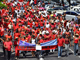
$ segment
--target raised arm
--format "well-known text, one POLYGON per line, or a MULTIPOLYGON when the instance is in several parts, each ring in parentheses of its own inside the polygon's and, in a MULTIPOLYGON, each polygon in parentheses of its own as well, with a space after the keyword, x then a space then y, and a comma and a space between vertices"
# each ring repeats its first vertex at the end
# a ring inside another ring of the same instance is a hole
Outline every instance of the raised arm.
POLYGON ((13 51, 13 45, 11 45, 12 49, 12 53, 13 51))
POLYGON ((4 42, 4 41, 1 37, 0 40, 4 42))

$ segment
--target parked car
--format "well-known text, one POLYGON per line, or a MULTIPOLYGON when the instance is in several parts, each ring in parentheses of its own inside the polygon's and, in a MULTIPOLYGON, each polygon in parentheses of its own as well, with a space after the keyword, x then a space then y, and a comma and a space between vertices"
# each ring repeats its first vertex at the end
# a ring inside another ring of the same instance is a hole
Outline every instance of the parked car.
POLYGON ((64 14, 62 13, 67 11, 67 8, 63 7, 54 7, 56 8, 48 9, 48 11, 55 12, 58 14, 64 14))
POLYGON ((66 19, 67 20, 71 20, 76 18, 74 17, 78 17, 79 20, 80 18, 80 13, 78 12, 72 11, 68 11, 63 13, 67 14, 66 15, 65 17, 66 19))
POLYGON ((80 0, 77 0, 78 3, 80 3, 80 0))
POLYGON ((80 8, 79 5, 77 6, 72 6, 70 7, 70 11, 73 11, 80 12, 80 8))
POLYGON ((76 4, 78 2, 75 0, 70 0, 71 4, 76 4))

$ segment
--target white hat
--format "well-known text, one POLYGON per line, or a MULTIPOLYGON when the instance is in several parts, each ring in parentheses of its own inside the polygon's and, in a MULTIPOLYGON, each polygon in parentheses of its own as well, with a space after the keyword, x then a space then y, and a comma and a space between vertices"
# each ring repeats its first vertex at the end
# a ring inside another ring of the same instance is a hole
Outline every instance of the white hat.
POLYGON ((42 34, 41 30, 39 34, 42 34))
POLYGON ((49 21, 46 22, 49 23, 49 21))
POLYGON ((52 33, 55 33, 55 30, 53 30, 52 33))
POLYGON ((50 34, 48 33, 50 32, 46 31, 47 34, 50 34))

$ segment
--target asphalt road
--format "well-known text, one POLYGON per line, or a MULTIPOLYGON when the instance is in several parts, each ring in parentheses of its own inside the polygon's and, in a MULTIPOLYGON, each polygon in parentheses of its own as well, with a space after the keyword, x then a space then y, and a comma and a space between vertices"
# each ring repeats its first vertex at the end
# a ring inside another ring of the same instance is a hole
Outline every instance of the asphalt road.
MULTIPOLYGON (((70 47, 69 52, 69 56, 67 57, 65 56, 65 52, 62 53, 62 57, 60 58, 58 58, 58 54, 57 53, 59 52, 55 51, 54 53, 50 53, 49 55, 44 57, 44 60, 80 60, 80 48, 79 46, 79 51, 78 56, 76 56, 72 53, 74 53, 74 51, 73 47, 70 47)), ((31 53, 30 52, 26 54, 26 58, 23 58, 23 55, 21 53, 18 60, 37 60, 37 58, 36 57, 32 57, 31 53)), ((3 46, 0 44, 0 60, 5 60, 5 58, 3 56, 3 52, 1 47, 3 46)), ((15 60, 15 52, 13 52, 11 56, 11 60, 15 60)), ((64 51, 64 50, 63 49, 63 51, 64 51)))

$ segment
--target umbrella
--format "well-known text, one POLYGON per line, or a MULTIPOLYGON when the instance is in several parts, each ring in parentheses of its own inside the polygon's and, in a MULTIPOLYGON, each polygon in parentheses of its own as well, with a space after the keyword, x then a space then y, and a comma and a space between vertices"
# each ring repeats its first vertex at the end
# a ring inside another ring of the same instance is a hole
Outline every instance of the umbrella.
POLYGON ((40 10, 45 9, 44 7, 41 7, 39 8, 40 10))

